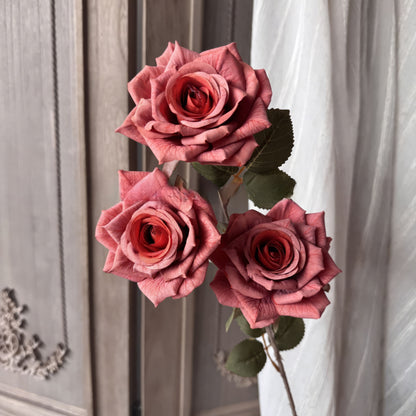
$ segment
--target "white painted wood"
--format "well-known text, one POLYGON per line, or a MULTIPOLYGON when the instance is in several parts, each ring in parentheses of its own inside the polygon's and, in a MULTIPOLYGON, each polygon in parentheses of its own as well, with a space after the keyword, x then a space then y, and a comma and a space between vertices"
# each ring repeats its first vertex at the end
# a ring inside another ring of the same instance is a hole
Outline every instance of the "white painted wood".
POLYGON ((130 414, 130 375, 133 370, 130 360, 130 288, 137 289, 135 285, 122 278, 102 272, 108 250, 94 240, 94 230, 101 211, 115 205, 119 200, 117 170, 129 168, 129 147, 132 141, 114 132, 124 119, 128 111, 128 94, 127 90, 129 49, 128 40, 128 0, 92 0, 85 3, 84 15, 87 26, 85 33, 87 62, 86 73, 86 82, 88 98, 87 111, 88 177, 90 226, 89 230, 91 262, 90 277, 92 300, 91 308, 92 318, 92 356, 94 373, 94 414, 101 416, 126 416, 130 414))
POLYGON ((25 391, 5 385, 0 385, 1 392, 0 393, 0 416, 26 416, 30 415, 43 416, 87 416, 87 410, 74 406, 66 405, 61 402, 54 400, 25 391))
POLYGON ((70 407, 78 410, 74 414, 85 414, 91 407, 92 400, 88 313, 88 284, 86 178, 85 159, 82 30, 82 0, 56 2, 56 58, 58 78, 57 92, 59 115, 59 132, 56 136, 56 121, 51 2, 47 0, 20 2, 1 0, 0 5, 0 94, 2 98, 0 105, 0 235, 0 286, 14 288, 18 303, 27 305, 25 316, 27 333, 38 335, 43 342, 42 355, 47 356, 65 337, 63 310, 67 318, 70 354, 63 368, 49 381, 37 381, 26 375, 13 374, 0 369, 0 409, 5 414, 44 414, 19 404, 20 398, 35 395, 41 400, 52 397, 64 410, 70 407), (11 397, 7 388, 23 390, 24 394, 11 397), (60 244, 63 245, 63 273, 61 277, 60 244), (64 278, 65 297, 63 297, 61 278, 64 278), (59 183, 62 198, 60 207, 58 193, 59 183), (62 235, 58 225, 62 216, 62 235), (61 154, 57 155, 57 141, 61 154))

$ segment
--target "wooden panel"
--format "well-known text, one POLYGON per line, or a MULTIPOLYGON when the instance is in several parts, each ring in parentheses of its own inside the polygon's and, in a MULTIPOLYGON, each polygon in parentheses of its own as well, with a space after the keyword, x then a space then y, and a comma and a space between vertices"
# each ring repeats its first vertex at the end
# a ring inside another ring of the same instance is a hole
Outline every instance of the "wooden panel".
POLYGON ((92 298, 92 309, 93 325, 92 329, 93 349, 95 414, 102 416, 128 415, 130 411, 130 391, 129 387, 130 369, 130 304, 129 293, 131 285, 127 280, 101 272, 108 251, 93 239, 96 224, 102 209, 106 209, 118 202, 118 169, 129 169, 129 152, 130 140, 114 132, 128 114, 128 95, 127 91, 128 71, 128 0, 92 0, 85 3, 87 55, 87 77, 88 106, 87 110, 88 126, 87 140, 88 148, 90 215, 92 298))
POLYGON ((52 399, 45 398, 44 396, 39 396, 35 394, 5 385, 0 385, 0 399, 1 403, 0 412, 0 416, 26 416, 30 415, 43 416, 85 416, 92 413, 88 413, 85 409, 65 404, 52 399))
MULTIPOLYGON (((157 416, 166 414, 184 416, 191 414, 193 334, 194 301, 192 295, 179 301, 166 300, 156 308, 144 297, 142 303, 142 325, 141 360, 142 381, 141 385, 142 409, 146 416, 157 416)), ((196 50, 200 50, 200 26, 201 0, 155 0, 149 1, 143 0, 143 29, 142 62, 154 66, 154 59, 161 54, 166 47, 168 42, 177 40, 181 45, 196 50)), ((152 169, 156 164, 154 157, 147 148, 143 153, 145 157, 143 163, 146 170, 152 169)), ((194 189, 196 185, 195 178, 191 178, 189 166, 182 167, 181 174, 194 189)))
POLYGON ((7 372, 0 368, 0 409, 5 414, 39 414, 44 413, 31 410, 52 398, 63 409, 78 409, 76 414, 86 413, 92 404, 88 328, 88 302, 87 225, 83 115, 83 88, 81 0, 74 0, 57 4, 55 10, 50 9, 53 2, 45 0, 21 2, 2 0, 0 4, 0 94, 2 98, 0 105, 1 138, 0 143, 0 226, 1 230, 0 251, 0 286, 14 288, 17 303, 27 305, 25 330, 27 335, 37 334, 44 344, 40 351, 44 357, 54 350, 58 342, 68 342, 70 352, 63 367, 48 381, 38 381, 29 376, 7 372), (27 400, 19 405, 18 388, 24 391, 23 397, 39 397, 32 404, 27 400))

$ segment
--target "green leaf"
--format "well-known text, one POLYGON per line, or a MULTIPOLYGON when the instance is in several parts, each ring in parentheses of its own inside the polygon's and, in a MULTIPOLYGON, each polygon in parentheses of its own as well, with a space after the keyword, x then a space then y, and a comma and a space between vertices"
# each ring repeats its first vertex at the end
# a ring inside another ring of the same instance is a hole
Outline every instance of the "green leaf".
POLYGON ((241 316, 241 312, 239 308, 233 308, 233 310, 225 325, 225 329, 227 333, 228 332, 231 325, 234 319, 236 319, 240 314, 241 316))
POLYGON ((254 151, 250 159, 246 165, 249 171, 262 174, 266 174, 272 172, 286 161, 290 155, 294 144, 293 131, 289 110, 269 109, 267 113, 269 120, 272 124, 269 128, 260 132, 255 135, 256 140, 259 145, 254 151))
POLYGON ((265 333, 265 329, 264 328, 252 329, 249 324, 245 318, 241 313, 240 315, 236 317, 236 320, 242 332, 248 336, 252 338, 257 338, 261 336, 261 335, 265 333))
POLYGON ((300 343, 303 338, 305 331, 305 326, 304 322, 301 318, 297 318, 286 316, 282 316, 279 318, 278 329, 275 335, 275 339, 278 344, 278 346, 281 351, 293 349, 295 347, 300 343))
POLYGON ((227 182, 231 175, 235 174, 238 171, 238 167, 228 166, 204 165, 193 161, 192 165, 195 170, 207 179, 212 182, 218 187, 221 187, 227 182))
POLYGON ((294 179, 281 170, 277 169, 274 173, 266 175, 258 174, 251 171, 246 172, 243 177, 243 180, 247 190, 249 199, 253 201, 256 206, 260 208, 270 209, 279 201, 284 198, 288 198, 293 194, 293 190, 296 183, 294 179))
POLYGON ((254 377, 261 371, 266 361, 266 355, 264 351, 262 343, 256 340, 250 339, 246 339, 235 346, 231 351, 228 357, 225 365, 226 369, 240 376, 247 377, 254 377))

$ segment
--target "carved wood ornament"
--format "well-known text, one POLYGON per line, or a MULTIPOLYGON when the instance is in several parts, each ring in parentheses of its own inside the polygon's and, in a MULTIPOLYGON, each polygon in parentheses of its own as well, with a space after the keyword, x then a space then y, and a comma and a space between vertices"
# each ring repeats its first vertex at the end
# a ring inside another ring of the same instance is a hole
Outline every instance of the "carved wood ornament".
POLYGON ((25 305, 19 307, 13 296, 13 290, 6 288, 1 291, 0 296, 0 364, 1 368, 17 373, 30 375, 40 379, 47 379, 51 375, 55 373, 63 366, 65 357, 68 352, 67 346, 58 343, 56 350, 43 361, 38 349, 43 344, 36 335, 28 336, 24 328, 25 321, 21 315, 24 311, 25 305))

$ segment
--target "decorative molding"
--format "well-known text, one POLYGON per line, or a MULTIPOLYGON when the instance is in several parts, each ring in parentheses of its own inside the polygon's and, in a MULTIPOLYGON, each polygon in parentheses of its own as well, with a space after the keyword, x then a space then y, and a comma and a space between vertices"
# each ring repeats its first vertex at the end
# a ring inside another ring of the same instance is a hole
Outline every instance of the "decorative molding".
POLYGON ((6 288, 0 292, 0 364, 1 368, 17 373, 29 375, 39 379, 47 379, 51 375, 55 373, 63 366, 65 357, 68 351, 67 347, 62 344, 58 344, 56 350, 43 361, 38 349, 42 344, 41 340, 35 335, 29 337, 26 333, 23 327, 25 322, 21 315, 25 309, 25 305, 19 307, 13 296, 13 290, 6 288))
POLYGON ((28 391, 0 383, 0 416, 26 416, 30 415, 43 416, 82 416, 93 415, 82 408, 57 401, 50 398, 38 395, 28 391))

